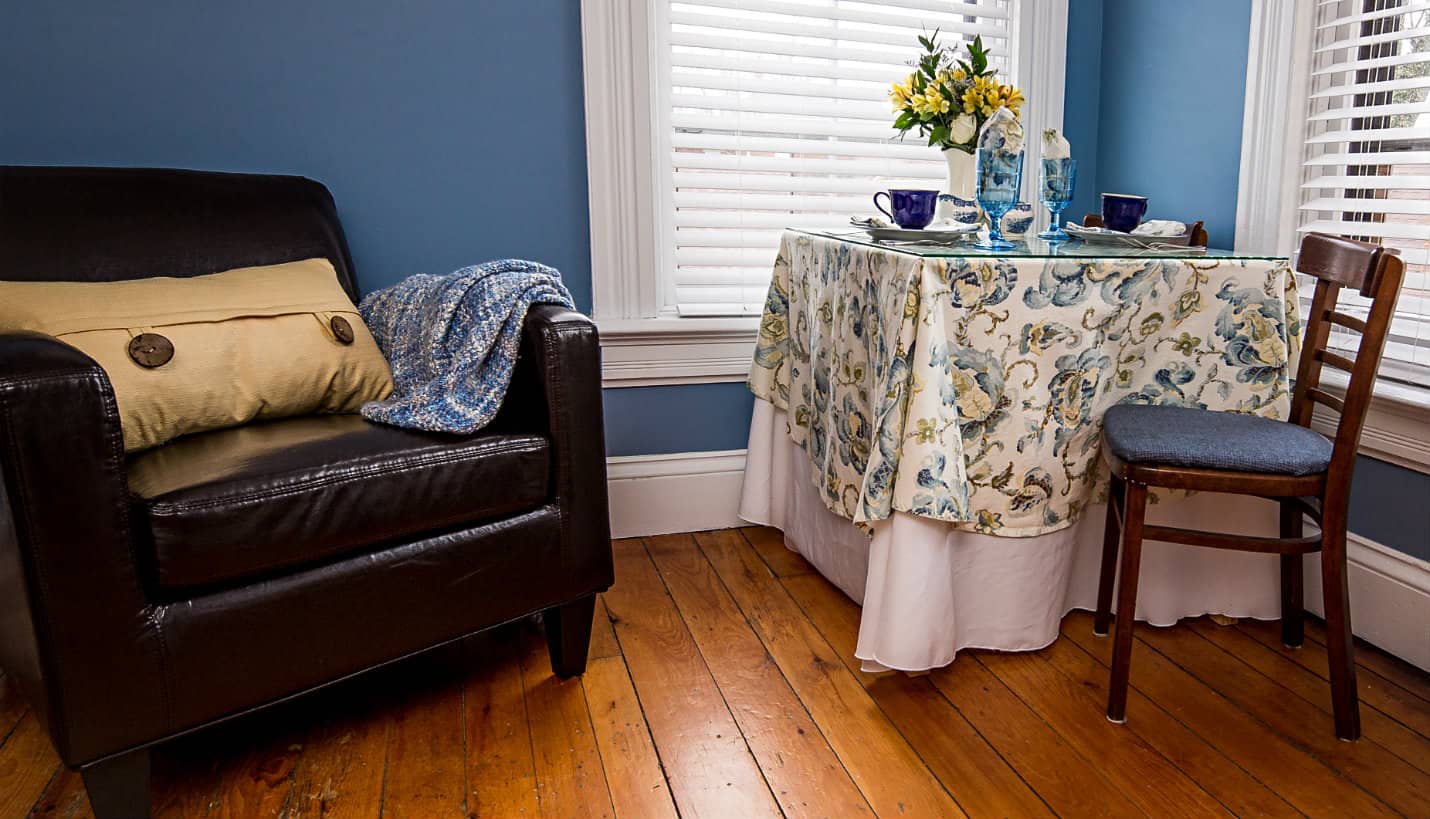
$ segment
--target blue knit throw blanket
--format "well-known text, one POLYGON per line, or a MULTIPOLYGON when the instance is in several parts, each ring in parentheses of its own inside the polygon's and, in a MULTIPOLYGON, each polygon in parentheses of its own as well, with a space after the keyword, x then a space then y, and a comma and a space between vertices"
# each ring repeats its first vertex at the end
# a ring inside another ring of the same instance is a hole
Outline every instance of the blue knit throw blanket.
POLYGON ((417 274, 392 287, 369 294, 360 302, 360 312, 393 370, 394 390, 390 398, 362 406, 361 414, 370 421, 429 431, 469 434, 481 429, 497 414, 510 382, 526 314, 531 304, 552 303, 570 307, 574 304, 556 269, 535 262, 507 259, 466 267, 444 276, 417 274))

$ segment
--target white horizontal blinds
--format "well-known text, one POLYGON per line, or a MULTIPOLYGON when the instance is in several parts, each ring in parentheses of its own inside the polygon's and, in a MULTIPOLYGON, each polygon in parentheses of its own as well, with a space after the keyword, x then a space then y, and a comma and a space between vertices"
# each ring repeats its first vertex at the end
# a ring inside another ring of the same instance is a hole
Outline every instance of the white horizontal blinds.
POLYGON ((760 315, 783 227, 846 227, 851 216, 875 213, 869 197, 877 190, 900 187, 943 189, 947 167, 938 152, 916 137, 898 141, 887 94, 890 84, 907 76, 918 50, 917 36, 939 30, 942 43, 959 47, 979 34, 994 52, 994 66, 1007 72, 1009 18, 1008 2, 955 2, 945 0, 684 0, 669 3, 666 47, 669 60, 668 128, 673 209, 667 214, 667 240, 673 247, 673 301, 682 316, 760 315))
MULTIPOLYGON (((1406 265, 1406 275, 1380 374, 1384 378, 1430 386, 1430 3, 1416 0, 1333 0, 1317 5, 1298 229, 1344 235, 1398 249, 1406 265)), ((1370 302, 1353 292, 1341 295, 1342 309, 1363 317, 1370 302)), ((1356 334, 1336 328, 1331 344, 1353 349, 1358 342, 1356 334)))

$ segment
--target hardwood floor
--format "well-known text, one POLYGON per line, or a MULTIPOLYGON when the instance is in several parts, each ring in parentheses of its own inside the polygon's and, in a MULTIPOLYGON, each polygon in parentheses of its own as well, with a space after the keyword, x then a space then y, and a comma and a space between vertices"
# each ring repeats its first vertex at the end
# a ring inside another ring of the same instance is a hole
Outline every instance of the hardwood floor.
MULTIPOLYGON (((861 674, 854 656, 859 609, 783 545, 778 532, 754 528, 616 541, 617 584, 597 606, 588 671, 581 679, 562 681, 551 675, 540 627, 522 622, 162 748, 154 756, 155 815, 162 817, 681 817, 1236 816, 1430 816, 1430 677, 1365 645, 1358 650, 1364 740, 1345 744, 1333 736, 1323 629, 1310 623, 1302 650, 1281 648, 1277 624, 1249 621, 1225 628, 1203 618, 1168 629, 1138 628, 1127 725, 1113 726, 1103 715, 1112 643, 1092 636, 1090 615, 1070 615, 1056 644, 1033 654, 965 652, 953 665, 924 676, 861 674)), ((60 767, 35 717, 0 676, 0 816, 90 816, 79 776, 60 767)))

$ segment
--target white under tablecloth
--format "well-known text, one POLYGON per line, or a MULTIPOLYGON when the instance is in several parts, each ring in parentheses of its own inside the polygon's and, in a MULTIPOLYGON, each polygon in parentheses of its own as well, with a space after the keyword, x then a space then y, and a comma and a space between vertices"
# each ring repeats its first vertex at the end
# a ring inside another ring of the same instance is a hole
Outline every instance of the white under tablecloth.
MULTIPOLYGON (((996 537, 956 530, 946 523, 900 512, 875 524, 872 540, 851 522, 829 511, 809 482, 810 466, 804 452, 787 436, 785 414, 766 401, 755 401, 739 516, 745 520, 782 529, 787 544, 863 607, 856 655, 866 670, 924 670, 950 664, 959 649, 1037 650, 1056 640, 1061 619, 1072 609, 1095 609, 1105 507, 1094 506, 1071 528, 1031 538, 996 537)), ((1148 541, 1144 548, 1136 618, 1159 626, 1208 613, 1263 619, 1279 618, 1279 562, 1275 555, 1209 549, 1148 541)), ((1262 499, 1212 494, 1166 500, 1149 508, 1149 522, 1219 529, 1251 535, 1276 536, 1276 505, 1262 499)))

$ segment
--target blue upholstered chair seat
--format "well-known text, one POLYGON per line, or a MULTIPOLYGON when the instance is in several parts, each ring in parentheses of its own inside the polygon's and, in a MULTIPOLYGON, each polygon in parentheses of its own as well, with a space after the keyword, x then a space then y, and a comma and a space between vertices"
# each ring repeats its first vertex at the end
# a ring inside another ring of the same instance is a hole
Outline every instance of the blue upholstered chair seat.
POLYGON ((1147 465, 1156 464, 1184 467, 1291 475, 1306 475, 1326 471, 1332 455, 1332 443, 1315 431, 1293 424, 1250 415, 1173 406, 1121 404, 1108 409, 1103 420, 1104 443, 1116 457, 1127 463, 1147 465))

